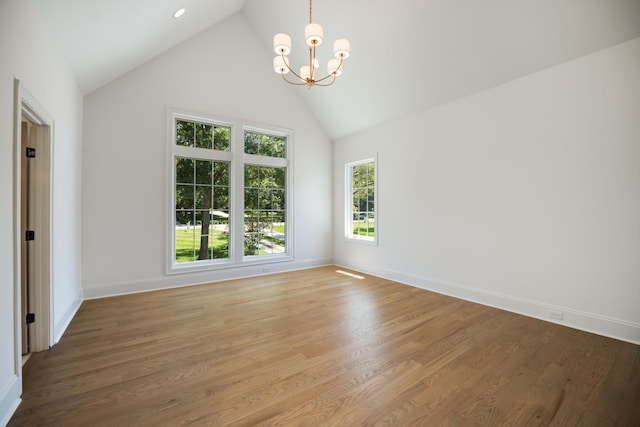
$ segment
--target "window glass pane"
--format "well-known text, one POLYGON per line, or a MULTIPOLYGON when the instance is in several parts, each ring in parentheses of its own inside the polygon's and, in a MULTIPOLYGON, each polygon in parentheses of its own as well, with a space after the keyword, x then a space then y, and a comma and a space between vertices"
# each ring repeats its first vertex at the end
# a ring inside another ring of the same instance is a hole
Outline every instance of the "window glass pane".
POLYGON ((261 187, 269 187, 271 188, 275 186, 275 168, 267 167, 261 167, 259 175, 260 183, 261 187))
POLYGON ((176 157, 176 183, 194 183, 194 162, 192 159, 176 157))
POLYGON ((193 224, 193 211, 189 210, 180 210, 176 211, 176 226, 186 226, 192 224, 193 224))
POLYGON ((195 236, 195 241, 197 245, 195 249, 197 260, 206 260, 211 259, 208 248, 209 244, 209 228, 211 219, 209 210, 201 210, 196 212, 195 225, 196 223, 195 236))
POLYGON ((282 136, 277 136, 249 131, 245 131, 244 137, 245 145, 245 153, 250 154, 280 158, 286 158, 286 144, 287 138, 282 136))
POLYGON ((178 184, 176 187, 176 209, 179 210, 194 209, 194 185, 186 185, 178 184))
POLYGON ((209 250, 211 259, 229 258, 229 228, 228 213, 222 211, 214 212, 212 219, 212 223, 210 227, 209 238, 209 250))
POLYGON ((272 192, 273 201, 272 208, 275 210, 282 210, 284 211, 286 205, 285 200, 286 202, 285 196, 286 194, 284 189, 274 189, 272 192))
POLYGON ((347 166, 347 179, 351 180, 350 184, 351 192, 348 199, 350 204, 346 209, 350 209, 347 213, 348 221, 352 221, 351 225, 347 224, 346 231, 347 237, 361 238, 368 240, 375 240, 375 161, 374 161, 347 166))
POLYGON ((286 191, 284 184, 285 168, 245 165, 245 176, 245 255, 260 255, 286 253, 286 236, 285 232, 286 222, 285 203, 286 191))
POLYGON ((229 234, 228 226, 229 218, 229 164, 225 162, 215 162, 208 160, 192 159, 176 157, 176 187, 175 198, 176 206, 175 217, 176 221, 175 238, 175 259, 177 263, 191 262, 221 258, 228 258, 229 234), (214 169, 216 173, 215 182, 226 184, 213 186, 214 178, 214 169), (220 220, 221 227, 217 226, 216 218, 220 220), (213 211, 214 207, 221 212, 213 211))
POLYGON ((226 151, 230 151, 230 128, 224 127, 215 126, 213 130, 213 136, 214 140, 213 143, 213 147, 215 150, 226 151))
POLYGON ((257 166, 245 165, 245 187, 259 187, 260 184, 259 173, 260 168, 257 166))
POLYGON ((285 188, 286 178, 286 169, 284 168, 276 168, 274 176, 274 185, 275 187, 284 189, 285 188))
POLYGON ((200 123, 195 123, 195 146, 198 148, 211 149, 213 146, 213 126, 211 125, 200 123))
MULTIPOLYGON (((245 203, 244 228, 244 255, 258 255, 259 253, 260 230, 259 215, 259 211, 256 209, 250 209, 246 207, 246 201, 245 203)), ((245 190, 245 195, 248 193, 245 190)), ((257 190, 255 194, 257 195, 257 190)))
POLYGON ((367 200, 366 211, 371 213, 375 212, 375 203, 374 197, 375 199, 375 193, 374 188, 369 187, 371 188, 367 188, 367 200))
POLYGON ((266 136, 261 140, 260 149, 260 154, 272 157, 282 158, 286 158, 286 138, 279 136, 266 136))
POLYGON ((228 186, 229 182, 230 170, 228 162, 214 162, 214 172, 213 179, 214 185, 224 186, 228 186))
POLYGON ((213 206, 212 187, 208 186, 196 186, 195 191, 195 209, 211 209, 213 206))
POLYGON ((367 181, 366 186, 371 187, 375 186, 375 167, 374 163, 368 163, 367 166, 367 181))
POLYGON ((260 189, 259 192, 259 209, 262 210, 267 210, 271 209, 272 201, 271 194, 272 196, 271 189, 260 189))
POLYGON ((225 210, 229 209, 228 187, 214 187, 214 193, 213 208, 220 210, 225 210))
POLYGON ((196 183, 200 184, 213 185, 213 162, 205 160, 196 160, 196 183))
POLYGON ((176 119, 176 132, 175 139, 176 145, 206 149, 212 149, 222 151, 230 151, 230 139, 231 127, 220 126, 181 119, 176 119))
POLYGON ((259 155, 259 138, 257 134, 252 132, 245 132, 244 137, 244 151, 246 154, 250 154, 259 155))
POLYGON ((191 147, 194 147, 194 134, 195 130, 194 127, 194 123, 181 120, 176 120, 176 145, 191 147))
POLYGON ((175 260, 179 263, 194 261, 195 247, 195 228, 193 227, 194 219, 194 211, 176 211, 175 238, 175 260))
POLYGON ((259 202, 259 189, 255 188, 245 188, 245 211, 258 210, 259 202))
POLYGON ((354 221, 354 225, 353 234, 366 237, 373 237, 375 232, 375 228, 373 219, 363 214, 358 219, 354 221))
POLYGON ((258 234, 256 233, 247 232, 245 232, 244 249, 244 255, 247 256, 259 255, 258 244, 257 245, 258 238, 258 234))

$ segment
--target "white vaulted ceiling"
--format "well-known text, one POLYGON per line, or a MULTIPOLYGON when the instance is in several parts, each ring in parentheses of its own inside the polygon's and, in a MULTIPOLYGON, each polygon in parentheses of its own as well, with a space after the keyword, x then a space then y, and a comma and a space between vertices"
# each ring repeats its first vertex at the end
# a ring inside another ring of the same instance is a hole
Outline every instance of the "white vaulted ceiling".
MULTIPOLYGON (((640 0, 315 0, 313 9, 314 21, 323 24, 326 44, 319 48, 322 65, 329 59, 333 39, 350 38, 352 45, 352 56, 345 62, 343 74, 331 88, 296 88, 331 138, 337 139, 386 122, 440 105, 640 36, 640 0)), ((83 92, 89 93, 155 56, 236 12, 242 13, 255 30, 265 52, 272 52, 272 36, 278 32, 288 32, 293 40, 292 64, 301 65, 305 58, 303 32, 308 19, 308 0, 37 0, 44 13, 83 92), (176 20, 170 14, 183 5, 188 8, 185 16, 176 20)), ((269 62, 255 65, 258 72, 274 73, 269 62)))
POLYGON ((180 43, 240 10, 245 0, 36 0, 58 41, 63 53, 83 93, 89 93, 174 46, 180 43), (187 7, 188 11, 179 19, 173 18, 172 13, 181 7, 187 7))

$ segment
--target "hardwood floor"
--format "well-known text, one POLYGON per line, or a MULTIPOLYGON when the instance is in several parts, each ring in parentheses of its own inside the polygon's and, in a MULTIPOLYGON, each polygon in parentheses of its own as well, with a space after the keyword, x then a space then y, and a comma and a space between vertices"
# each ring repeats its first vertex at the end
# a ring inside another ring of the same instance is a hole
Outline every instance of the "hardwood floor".
POLYGON ((50 351, 34 354, 25 366, 23 402, 8 425, 111 426, 240 425, 361 426, 409 425, 422 426, 550 426, 640 426, 640 346, 610 339, 425 291, 374 277, 360 279, 336 272, 336 266, 84 302, 59 344, 50 351))

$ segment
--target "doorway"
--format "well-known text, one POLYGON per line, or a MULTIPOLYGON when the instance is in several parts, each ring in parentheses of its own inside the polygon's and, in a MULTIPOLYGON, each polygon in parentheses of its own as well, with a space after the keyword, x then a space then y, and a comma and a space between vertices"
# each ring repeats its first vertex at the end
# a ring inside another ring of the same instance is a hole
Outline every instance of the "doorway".
POLYGON ((21 240, 21 318, 22 340, 22 364, 24 365, 30 354, 33 347, 30 337, 30 313, 34 313, 33 302, 30 296, 34 294, 33 285, 33 280, 29 280, 35 266, 34 262, 30 259, 30 255, 36 255, 31 241, 26 239, 27 231, 35 227, 33 216, 37 208, 35 201, 31 196, 35 195, 35 180, 34 176, 35 170, 27 154, 35 148, 30 140, 30 129, 33 125, 23 114, 21 120, 21 165, 21 212, 20 216, 21 226, 21 235, 26 237, 21 240))
MULTIPOLYGON (((16 79, 15 120, 15 174, 14 205, 15 209, 16 299, 16 362, 22 361, 22 365, 30 353, 49 349, 53 335, 51 331, 52 299, 51 261, 53 252, 51 247, 52 219, 51 211, 52 195, 52 131, 53 121, 47 113, 16 79)), ((15 370, 21 371, 21 366, 15 370)))

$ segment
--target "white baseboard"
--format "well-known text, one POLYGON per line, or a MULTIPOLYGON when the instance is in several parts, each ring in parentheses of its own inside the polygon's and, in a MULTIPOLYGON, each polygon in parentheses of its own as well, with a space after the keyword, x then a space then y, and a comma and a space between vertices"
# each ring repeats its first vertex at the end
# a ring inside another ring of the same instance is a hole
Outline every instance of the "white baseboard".
POLYGON ((13 375, 10 379, 0 390, 0 426, 5 427, 17 409, 21 402, 21 382, 19 376, 13 375))
POLYGON ((109 283, 94 285, 84 285, 84 299, 92 299, 143 292, 187 286, 256 276, 312 268, 331 264, 331 259, 313 259, 300 261, 287 261, 278 263, 255 265, 219 270, 168 275, 155 278, 132 281, 109 283))
POLYGON ((82 303, 83 299, 81 293, 72 304, 61 319, 54 326, 54 344, 58 343, 67 328, 80 307, 82 303))
POLYGON ((334 260, 335 264, 365 273, 434 292, 516 313, 580 330, 640 345, 640 324, 580 311, 566 307, 561 307, 471 287, 389 270, 343 263, 334 260), (554 320, 549 317, 549 311, 562 312, 562 320, 554 320))

